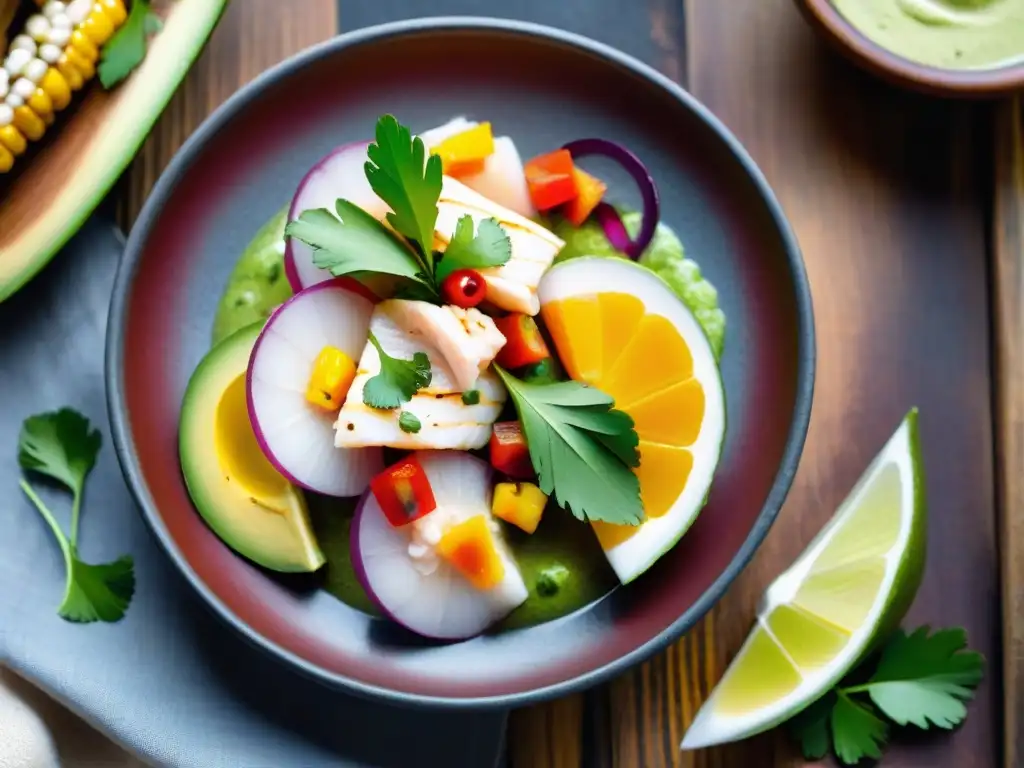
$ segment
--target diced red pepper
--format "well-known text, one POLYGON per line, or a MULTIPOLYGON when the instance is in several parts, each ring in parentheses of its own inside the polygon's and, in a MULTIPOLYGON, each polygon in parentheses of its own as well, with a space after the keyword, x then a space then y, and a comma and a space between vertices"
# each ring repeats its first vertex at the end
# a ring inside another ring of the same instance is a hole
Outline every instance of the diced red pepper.
POLYGON ((490 456, 492 466, 498 471, 514 479, 527 480, 533 479, 535 475, 526 440, 518 420, 509 422, 498 422, 493 425, 493 430, 490 442, 490 456))
POLYGON ((576 226, 582 226, 603 198, 608 188, 602 181, 578 168, 574 168, 574 178, 577 191, 577 196, 566 204, 563 213, 566 219, 576 226))
POLYGON ((525 166, 525 174, 531 198, 538 210, 545 211, 573 200, 578 194, 574 172, 574 165, 572 157, 568 150, 561 149, 532 159, 525 166))
POLYGON ((400 527, 424 516, 436 508, 436 501, 429 481, 422 467, 414 457, 408 457, 385 469, 371 480, 370 488, 391 526, 400 527))
POLYGON ((547 345, 533 317, 519 313, 513 313, 501 318, 496 318, 495 323, 498 329, 506 338, 506 343, 497 354, 497 362, 505 368, 514 369, 539 362, 551 356, 547 345))

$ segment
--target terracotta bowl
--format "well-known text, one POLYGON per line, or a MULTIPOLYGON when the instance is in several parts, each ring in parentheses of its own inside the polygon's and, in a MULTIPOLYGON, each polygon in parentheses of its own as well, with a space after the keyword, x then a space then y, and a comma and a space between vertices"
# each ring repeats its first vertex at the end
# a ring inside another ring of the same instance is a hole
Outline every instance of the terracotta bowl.
POLYGON ((191 586, 224 621, 280 660, 336 687, 390 701, 444 707, 513 706, 563 694, 605 679, 674 642, 708 611, 754 554, 780 509, 794 476, 808 425, 814 374, 813 318, 808 285, 796 241, 760 171, 721 123, 679 86, 632 58, 582 37, 525 23, 459 18, 403 22, 349 33, 307 51, 268 71, 231 98, 192 136, 163 174, 131 235, 113 292, 107 349, 108 392, 115 443, 125 476, 153 533, 191 586), (233 554, 204 524, 191 503, 178 466, 177 431, 182 396, 189 376, 208 348, 215 307, 236 258, 258 227, 288 201, 305 170, 332 147, 368 136, 378 116, 388 111, 418 131, 458 114, 485 117, 513 137, 526 157, 584 135, 620 140, 645 159, 659 181, 663 214, 718 289, 730 325, 722 365, 729 411, 726 447, 708 505, 681 543, 641 578, 568 617, 541 625, 442 646, 420 642, 398 627, 349 607, 321 590, 297 590, 233 554))
POLYGON ((827 41, 860 66, 894 84, 934 95, 969 98, 994 97, 1024 88, 1024 61, 999 68, 980 70, 957 70, 928 66, 914 62, 878 45, 863 34, 840 13, 830 0, 794 0, 797 6, 809 22, 827 41))

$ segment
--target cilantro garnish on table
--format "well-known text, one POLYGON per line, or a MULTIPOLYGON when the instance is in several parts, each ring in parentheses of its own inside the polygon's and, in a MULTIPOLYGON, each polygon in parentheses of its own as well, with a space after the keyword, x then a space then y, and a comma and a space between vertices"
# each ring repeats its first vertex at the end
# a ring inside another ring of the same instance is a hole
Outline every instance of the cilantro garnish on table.
POLYGON ((553 494, 560 507, 567 508, 580 520, 636 525, 644 520, 638 480, 631 468, 639 466, 638 439, 632 418, 627 414, 613 408, 613 399, 599 390, 581 383, 570 381, 539 385, 523 382, 495 364, 495 369, 508 390, 520 419, 541 490, 549 496, 553 494))
POLYGON ((381 409, 395 409, 412 399, 416 392, 430 385, 432 378, 429 357, 424 352, 416 352, 411 360, 392 357, 385 352, 374 334, 370 332, 369 341, 377 351, 381 367, 380 372, 367 381, 363 390, 363 402, 369 407, 381 409))
POLYGON ((145 59, 148 36, 159 31, 162 25, 160 19, 152 10, 149 0, 133 0, 128 17, 123 25, 103 47, 97 69, 98 76, 104 88, 109 89, 127 77, 145 59))
POLYGON ((23 470, 46 476, 64 486, 72 492, 71 529, 70 538, 64 534, 55 517, 26 479, 21 478, 20 487, 52 530, 64 557, 66 572, 65 592, 57 613, 64 619, 75 622, 117 621, 123 618, 134 593, 135 581, 132 557, 124 556, 110 563, 90 564, 80 559, 78 551, 79 524, 85 480, 95 464, 101 445, 101 434, 91 426, 87 418, 70 408, 32 416, 24 421, 19 439, 18 461, 23 470))
POLYGON ((909 634, 898 629, 884 646, 874 672, 865 683, 838 686, 791 720, 788 727, 801 745, 804 757, 815 760, 823 758, 831 749, 843 764, 854 765, 863 760, 880 758, 889 738, 890 721, 900 726, 912 725, 925 730, 933 727, 951 729, 963 722, 967 715, 966 705, 983 676, 984 656, 968 649, 966 632, 959 628, 938 630, 932 634, 926 625, 909 634))

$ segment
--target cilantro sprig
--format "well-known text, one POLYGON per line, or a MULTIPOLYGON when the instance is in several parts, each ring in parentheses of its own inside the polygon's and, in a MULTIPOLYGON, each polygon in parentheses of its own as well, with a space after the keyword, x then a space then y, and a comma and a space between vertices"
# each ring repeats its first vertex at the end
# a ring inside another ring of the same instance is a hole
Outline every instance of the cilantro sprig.
POLYGON ((152 10, 149 0, 133 0, 129 14, 123 25, 102 48, 100 62, 97 68, 98 76, 104 88, 108 90, 126 78, 145 59, 148 36, 159 31, 162 26, 161 20, 152 10))
POLYGON ((481 220, 474 233, 474 220, 469 214, 465 214, 458 220, 455 232, 436 268, 436 281, 441 284, 447 276, 460 269, 480 269, 504 265, 511 258, 511 242, 505 231, 494 218, 481 220))
POLYGON ((379 356, 381 368, 379 373, 369 379, 363 388, 363 401, 368 407, 392 410, 411 400, 417 391, 431 385, 432 375, 429 358, 424 352, 416 352, 411 360, 395 358, 387 354, 373 333, 369 333, 369 341, 375 348, 379 356))
POLYGON ((20 487, 51 529, 63 554, 66 573, 65 592, 57 614, 69 621, 86 623, 98 621, 115 622, 123 618, 134 593, 135 585, 133 562, 131 556, 124 556, 110 563, 90 564, 80 559, 78 552, 78 537, 81 506, 86 478, 94 466, 101 446, 100 432, 92 427, 87 418, 70 408, 31 416, 23 422, 19 440, 18 462, 22 469, 49 477, 72 492, 71 530, 70 539, 65 535, 53 514, 25 478, 20 479, 20 487))
POLYGON ((540 486, 546 495, 553 494, 560 507, 568 508, 579 520, 638 525, 644 518, 637 477, 629 468, 639 466, 638 440, 633 421, 626 413, 614 409, 612 398, 599 390, 581 383, 570 381, 539 385, 523 382, 495 364, 495 369, 508 390, 520 419, 540 486))
POLYGON ((967 633, 961 628, 943 629, 932 633, 925 625, 910 634, 898 629, 884 647, 874 672, 865 683, 838 686, 791 720, 788 727, 800 744, 805 757, 816 760, 823 758, 831 748, 842 763, 852 766, 865 759, 878 760, 888 741, 890 726, 883 717, 900 726, 912 725, 925 730, 935 727, 950 730, 963 722, 967 714, 966 705, 983 676, 984 659, 981 654, 967 649, 967 633))

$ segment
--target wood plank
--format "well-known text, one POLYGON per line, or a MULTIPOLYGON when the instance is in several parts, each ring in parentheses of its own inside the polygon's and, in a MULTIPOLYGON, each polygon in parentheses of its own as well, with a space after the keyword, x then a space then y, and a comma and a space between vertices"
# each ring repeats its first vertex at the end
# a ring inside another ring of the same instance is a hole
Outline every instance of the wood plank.
MULTIPOLYGON (((770 580, 795 558, 827 519, 910 406, 919 405, 930 511, 928 573, 907 622, 966 626, 973 646, 998 659, 998 582, 992 476, 984 199, 973 148, 982 145, 984 123, 972 106, 934 101, 891 89, 848 65, 813 39, 789 0, 688 0, 687 11, 690 89, 730 126, 758 162, 781 199, 804 250, 815 303, 819 358, 814 409, 804 458, 787 506, 756 559, 713 613, 713 640, 691 676, 719 676, 749 628, 756 599, 770 580)), ((995 766, 998 671, 990 669, 964 727, 951 736, 935 735, 909 746, 905 740, 887 753, 885 765, 995 766)), ((709 752, 706 764, 729 766, 763 765, 772 753, 778 766, 801 763, 786 739, 776 734, 709 752)), ((679 763, 701 765, 698 755, 679 763)), ((695 679, 689 689, 704 694, 695 679)))
POLYGON ((1024 764, 1024 724, 1020 718, 1024 708, 1024 481, 1020 470, 1024 463, 1024 371, 1024 178, 1024 100, 1016 98, 1000 104, 995 119, 995 196, 993 242, 993 295, 995 371, 995 403, 997 498, 1000 515, 999 541, 1002 557, 1003 613, 1004 767, 1011 768, 1024 764))
POLYGON ((300 50, 335 35, 337 12, 335 0, 302 0, 302 13, 295 13, 293 5, 275 0, 245 0, 230 4, 205 50, 170 103, 121 183, 120 196, 120 220, 126 231, 139 213, 144 201, 166 164, 185 140, 211 112, 240 87, 268 68, 300 50))

